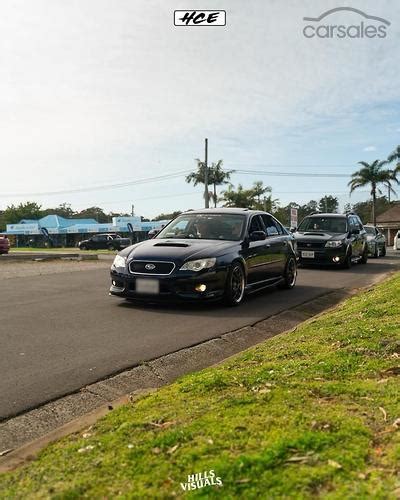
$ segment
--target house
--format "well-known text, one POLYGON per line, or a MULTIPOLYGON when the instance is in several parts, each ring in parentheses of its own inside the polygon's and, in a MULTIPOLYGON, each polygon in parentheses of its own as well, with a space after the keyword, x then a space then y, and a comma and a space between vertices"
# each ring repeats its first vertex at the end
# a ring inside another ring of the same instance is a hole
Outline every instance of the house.
POLYGON ((397 202, 396 204, 383 213, 377 217, 377 227, 382 231, 386 238, 387 245, 391 246, 394 242, 394 237, 397 232, 400 228, 400 202, 397 202))

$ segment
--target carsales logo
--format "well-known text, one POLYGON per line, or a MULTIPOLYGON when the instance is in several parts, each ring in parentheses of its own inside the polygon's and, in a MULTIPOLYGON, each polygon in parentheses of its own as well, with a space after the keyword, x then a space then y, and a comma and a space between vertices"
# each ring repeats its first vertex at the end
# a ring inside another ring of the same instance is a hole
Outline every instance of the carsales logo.
POLYGON ((307 22, 303 29, 303 35, 307 38, 348 39, 375 38, 385 38, 387 35, 387 29, 391 23, 387 20, 380 17, 369 15, 362 11, 351 7, 337 7, 324 12, 318 17, 304 17, 303 20, 307 22), (359 15, 361 19, 358 23, 354 24, 347 23, 345 24, 333 23, 334 19, 330 15, 344 11, 355 13, 359 15))

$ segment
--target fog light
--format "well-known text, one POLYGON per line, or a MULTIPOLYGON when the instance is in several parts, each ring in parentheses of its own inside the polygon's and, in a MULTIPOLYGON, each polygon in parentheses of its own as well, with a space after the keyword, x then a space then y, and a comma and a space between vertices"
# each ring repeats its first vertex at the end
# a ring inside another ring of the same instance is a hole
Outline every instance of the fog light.
POLYGON ((195 290, 198 292, 204 292, 206 289, 207 288, 205 284, 200 284, 195 286, 195 290))
POLYGON ((336 263, 340 261, 340 258, 338 256, 334 256, 332 260, 336 263))
POLYGON ((116 282, 113 280, 112 279, 112 284, 113 286, 117 286, 116 282))

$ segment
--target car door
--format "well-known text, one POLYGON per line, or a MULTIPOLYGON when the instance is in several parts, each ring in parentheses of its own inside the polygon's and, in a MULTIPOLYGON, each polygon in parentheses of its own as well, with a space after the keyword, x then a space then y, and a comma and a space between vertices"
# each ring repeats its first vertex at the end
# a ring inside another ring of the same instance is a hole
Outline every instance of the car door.
POLYGON ((268 214, 262 214, 261 217, 263 221, 267 238, 266 242, 268 251, 267 252, 267 260, 266 264, 267 266, 266 271, 269 277, 275 277, 283 275, 286 258, 286 253, 287 237, 283 228, 278 221, 268 214))
POLYGON ((91 248, 94 249, 99 249, 101 244, 101 236, 95 235, 97 236, 93 236, 90 240, 91 240, 91 248))
POLYGON ((246 253, 246 258, 248 270, 248 275, 247 280, 248 284, 253 284, 264 280, 268 278, 267 273, 266 266, 269 254, 269 246, 267 243, 267 239, 256 241, 251 241, 250 236, 252 232, 259 231, 265 231, 265 229, 260 215, 253 215, 249 221, 247 239, 248 237, 248 247, 246 253))
POLYGON ((358 230, 358 234, 357 232, 353 233, 353 255, 355 256, 359 256, 362 254, 363 248, 363 228, 361 224, 356 216, 351 216, 351 222, 353 229, 358 230))

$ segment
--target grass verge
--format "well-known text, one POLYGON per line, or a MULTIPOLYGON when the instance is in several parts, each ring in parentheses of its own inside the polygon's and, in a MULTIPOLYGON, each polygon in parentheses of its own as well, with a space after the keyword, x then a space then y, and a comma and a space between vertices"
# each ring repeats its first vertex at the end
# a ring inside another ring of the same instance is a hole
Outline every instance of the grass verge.
POLYGON ((398 498, 400 493, 400 276, 397 275, 370 290, 351 298, 333 310, 300 326, 296 331, 275 337, 228 360, 222 364, 182 378, 173 384, 114 411, 84 432, 63 439, 42 451, 37 460, 16 471, 0 476, 0 498, 16 498, 159 498, 189 496, 195 497, 252 498, 398 498), (187 482, 187 475, 213 469, 224 485, 184 492, 179 483, 187 482))

